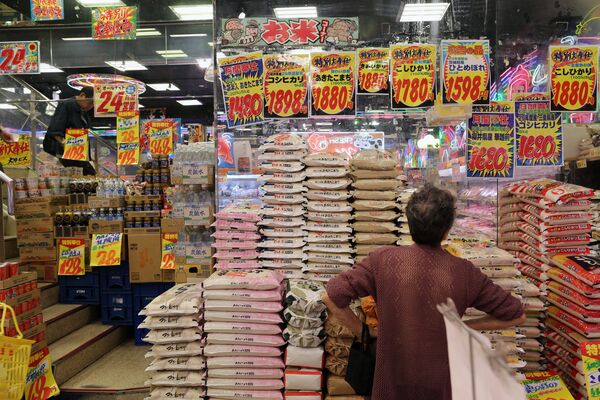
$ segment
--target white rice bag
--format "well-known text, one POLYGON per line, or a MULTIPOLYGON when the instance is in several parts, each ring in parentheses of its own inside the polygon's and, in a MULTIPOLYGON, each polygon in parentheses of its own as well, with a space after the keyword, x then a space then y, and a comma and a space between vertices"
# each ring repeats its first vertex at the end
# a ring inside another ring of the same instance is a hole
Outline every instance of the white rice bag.
POLYGON ((306 177, 311 178, 340 178, 344 177, 348 174, 349 170, 345 167, 308 167, 305 171, 306 177))
POLYGON ((233 333, 235 334, 215 333, 213 334, 208 334, 206 340, 208 345, 214 344, 217 345, 249 345, 256 346, 279 347, 283 346, 285 343, 280 335, 247 334, 233 333))
POLYGON ((307 188, 317 190, 325 190, 329 191, 334 190, 342 190, 347 188, 351 184, 351 180, 346 178, 337 178, 339 179, 331 178, 310 178, 305 181, 304 184, 307 188))
POLYGON ((263 152, 267 151, 278 150, 302 150, 307 148, 305 140, 300 136, 296 134, 292 133, 280 133, 269 136, 265 139, 264 144, 260 146, 259 151, 263 152))
POLYGON ((303 159, 307 152, 304 148, 301 150, 270 150, 262 153, 258 155, 258 161, 297 161, 303 159))
POLYGON ((349 212, 353 210, 352 206, 348 202, 344 201, 332 202, 334 201, 309 201, 307 204, 307 211, 324 212, 349 212))
POLYGON ((238 289, 233 290, 225 289, 213 289, 204 291, 204 299, 209 300, 227 300, 232 301, 236 300, 247 301, 254 301, 277 302, 281 301, 282 297, 282 292, 280 289, 266 290, 260 290, 238 289))
POLYGON ((266 301, 254 301, 250 299, 252 301, 230 300, 214 300, 206 299, 204 305, 204 311, 237 311, 265 313, 277 313, 283 309, 283 307, 280 302, 266 301))
POLYGON ((290 238, 303 237, 304 235, 302 228, 293 228, 279 227, 277 228, 263 228, 259 231, 265 236, 270 237, 286 238, 290 238))
POLYGON ((246 323, 269 324, 278 324, 283 322, 279 314, 265 313, 232 312, 208 311, 205 314, 205 320, 209 322, 227 322, 246 323))
POLYGON ((308 252, 307 256, 307 260, 310 262, 322 263, 339 264, 346 264, 353 265, 354 261, 351 254, 324 253, 318 252, 308 252))
POLYGON ((200 310, 202 294, 203 290, 201 285, 190 283, 176 285, 160 295, 140 311, 139 315, 154 316, 194 315, 198 314, 200 310))
POLYGON ((294 217, 303 216, 306 212, 305 208, 301 205, 266 205, 268 206, 263 206, 260 212, 262 216, 281 217, 294 217))
POLYGON ((345 190, 314 190, 310 189, 305 195, 306 198, 310 200, 340 201, 348 200, 352 196, 349 191, 345 190))
POLYGON ((244 368, 238 369, 223 368, 221 369, 208 369, 208 378, 213 378, 236 379, 242 378, 251 379, 279 379, 283 378, 283 369, 248 369, 244 368))
POLYGON ((265 240, 258 245, 262 248, 275 249, 291 249, 300 248, 304 246, 305 242, 303 238, 270 238, 272 239, 265 240))
POLYGON ((150 396, 144 400, 159 400, 170 399, 193 400, 200 400, 205 398, 206 392, 204 388, 176 387, 157 387, 152 389, 150 396))
POLYGON ((198 327, 201 319, 201 315, 183 315, 179 316, 150 316, 146 317, 142 323, 137 328, 144 329, 159 329, 182 328, 189 328, 198 327))
POLYGON ((263 259, 262 262, 262 267, 270 269, 301 269, 305 267, 306 263, 301 259, 263 259))
POLYGON ((189 357, 176 357, 160 358, 154 359, 146 369, 147 372, 152 371, 201 371, 206 369, 206 361, 205 357, 199 356, 193 356, 189 357))
POLYGON ((200 372, 194 371, 165 371, 161 372, 157 372, 153 373, 150 379, 145 384, 148 386, 166 386, 171 387, 182 386, 186 387, 195 386, 203 386, 206 375, 205 371, 200 372))
POLYGON ((322 252, 341 253, 354 253, 353 247, 348 243, 309 243, 304 249, 304 251, 322 252))
POLYGON ((349 165, 349 161, 345 155, 338 153, 310 153, 304 157, 303 161, 305 165, 313 167, 328 166, 333 167, 338 166, 342 167, 346 167, 349 165))
POLYGON ((273 184, 266 184, 261 187, 261 190, 267 193, 272 195, 277 194, 296 194, 305 192, 307 190, 305 186, 301 183, 277 183, 273 184))
POLYGON ((323 371, 319 370, 299 369, 298 370, 290 368, 286 369, 284 378, 285 380, 285 390, 318 391, 322 390, 323 375, 323 371))
POLYGON ((311 221, 322 222, 347 222, 353 219, 351 212, 320 212, 310 211, 307 215, 307 219, 311 221))
POLYGON ((209 388, 207 392, 210 399, 213 400, 238 400, 242 399, 253 400, 284 400, 281 391, 249 390, 243 390, 243 388, 235 390, 227 390, 223 389, 209 388))
POLYGON ((314 348, 303 348, 291 345, 286 348, 284 359, 285 357, 285 365, 289 367, 298 367, 322 369, 324 364, 324 351, 322 346, 314 348))
POLYGON ((270 184, 279 183, 294 183, 301 182, 305 180, 306 176, 304 172, 287 173, 278 173, 262 174, 258 179, 259 182, 272 183, 270 184))
POLYGON ((270 204, 275 205, 280 204, 284 205, 285 204, 301 204, 305 203, 306 199, 302 194, 293 194, 295 193, 287 194, 279 194, 270 194, 262 196, 261 199, 265 204, 270 204))
POLYGON ((204 330, 208 333, 238 333, 249 334, 272 335, 280 334, 282 330, 278 325, 260 324, 249 322, 211 322, 209 321, 204 323, 204 330))
POLYGON ((182 328, 160 329, 153 329, 144 337, 144 341, 154 344, 187 343, 202 340, 202 331, 199 326, 192 328, 182 328))
POLYGON ((234 345, 221 345, 207 344, 204 349, 204 355, 207 357, 224 357, 240 355, 241 356, 273 357, 279 357, 283 352, 277 347, 253 346, 244 344, 234 345))
POLYGON ((220 289, 240 289, 263 290, 271 290, 281 288, 282 278, 278 273, 272 271, 258 270, 253 270, 249 271, 239 271, 231 272, 219 271, 214 273, 202 283, 205 290, 220 289))
POLYGON ((200 341, 184 343, 179 343, 157 344, 153 345, 150 351, 146 353, 145 357, 148 358, 152 357, 157 358, 180 357, 185 357, 202 355, 204 343, 200 341))
POLYGON ((302 162, 286 161, 273 161, 269 162, 262 162, 261 167, 264 171, 271 172, 299 172, 304 169, 304 165, 302 162))
POLYGON ((311 232, 325 232, 352 233, 353 231, 351 226, 346 222, 342 223, 330 222, 310 221, 302 228, 305 230, 311 232))
POLYGON ((297 259, 301 260, 305 259, 304 252, 300 249, 270 249, 268 250, 264 250, 260 255, 260 259, 297 259))
POLYGON ((260 221, 258 223, 259 226, 264 226, 273 228, 282 227, 301 227, 305 225, 305 221, 303 217, 265 217, 260 221))
POLYGON ((354 238, 347 233, 327 232, 309 232, 305 237, 305 241, 308 243, 345 243, 350 241, 354 238))
POLYGON ((208 370, 217 369, 229 369, 233 368, 238 369, 242 368, 263 369, 279 369, 284 368, 284 364, 281 358, 275 357, 251 357, 243 355, 245 356, 214 357, 207 359, 208 370))

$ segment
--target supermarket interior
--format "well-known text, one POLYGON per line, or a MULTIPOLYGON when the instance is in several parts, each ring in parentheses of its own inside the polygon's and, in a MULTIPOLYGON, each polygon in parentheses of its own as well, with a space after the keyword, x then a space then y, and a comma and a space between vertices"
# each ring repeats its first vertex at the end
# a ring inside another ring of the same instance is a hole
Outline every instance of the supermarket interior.
POLYGON ((597 0, 350 0, 345 2, 294 0, 12 0, 0 2, 0 194, 4 208, 0 226, 0 400, 90 399, 334 400, 469 399, 600 399, 600 118, 599 101, 600 6, 597 0), (501 318, 499 301, 466 301, 441 294, 464 286, 467 293, 480 289, 476 281, 457 282, 454 268, 424 284, 429 269, 443 270, 450 258, 486 284, 481 297, 500 287, 506 303, 519 301, 519 314, 501 318), (424 333, 415 350, 403 339, 412 331, 424 333), (409 269, 415 249, 421 249, 418 273, 409 269), (399 353, 417 355, 408 366, 393 357, 399 353), (443 343, 426 343, 439 334, 443 343), (440 202, 450 192, 451 204, 440 202), (497 324, 477 325, 488 318, 497 324), (343 288, 353 293, 346 301, 343 288))

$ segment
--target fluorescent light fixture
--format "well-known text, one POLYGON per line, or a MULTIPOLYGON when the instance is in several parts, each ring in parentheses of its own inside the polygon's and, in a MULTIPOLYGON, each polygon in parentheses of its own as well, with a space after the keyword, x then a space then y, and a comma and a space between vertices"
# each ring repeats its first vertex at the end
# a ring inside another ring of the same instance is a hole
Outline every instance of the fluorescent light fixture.
POLYGON ((0 109, 11 110, 17 109, 17 107, 11 104, 4 103, 0 103, 0 109))
POLYGON ((212 4, 205 4, 203 5, 188 5, 168 6, 180 20, 213 20, 213 8, 212 4))
POLYGON ((119 0, 77 0, 78 3, 84 7, 92 8, 97 7, 105 7, 122 6, 126 6, 124 5, 126 4, 119 0))
POLYGON ((138 104, 138 109, 145 108, 145 106, 139 103, 138 104))
POLYGON ((16 93, 16 88, 12 87, 3 87, 1 88, 0 89, 13 93, 16 93))
POLYGON ((196 106, 203 105, 203 103, 195 99, 192 99, 188 100, 177 100, 178 103, 184 106, 196 106))
POLYGON ((317 12, 317 8, 313 6, 308 6, 304 7, 280 7, 274 8, 274 12, 276 17, 281 19, 296 18, 313 18, 318 16, 317 12))
POLYGON ((92 129, 101 130, 105 129, 109 129, 112 127, 110 126, 94 126, 96 127, 92 127, 92 129))
POLYGON ((175 50, 157 50, 156 53, 160 55, 164 58, 187 58, 188 56, 186 53, 179 49, 175 50))
POLYGON ((173 38, 193 37, 205 37, 208 35, 205 33, 191 33, 187 34, 170 34, 169 36, 173 38))
POLYGON ((181 90, 175 85, 170 83, 155 83, 146 85, 156 91, 177 91, 181 90))
POLYGON ((25 87, 24 89, 23 87, 23 94, 30 94, 32 93, 31 90, 25 87))
POLYGON ((64 72, 64 71, 49 64, 45 63, 40 63, 40 72, 43 73, 57 73, 64 72))
POLYGON ((318 126, 330 126, 333 124, 330 122, 316 122, 315 125, 318 126))
POLYGON ((90 41, 94 39, 91 37, 63 37, 62 40, 65 41, 90 41))
POLYGON ((449 7, 449 3, 406 3, 403 9, 399 22, 413 22, 436 21, 440 21, 443 17, 449 7))
POLYGON ((136 36, 139 37, 159 36, 162 36, 162 33, 154 28, 138 28, 136 32, 136 36))
POLYGON ((245 19, 246 15, 244 11, 241 11, 239 15, 238 16, 239 19, 245 19))
POLYGON ((136 61, 130 60, 122 60, 120 61, 105 61, 105 63, 116 69, 120 71, 127 71, 148 70, 145 66, 141 64, 136 61))
POLYGON ((203 69, 207 68, 211 65, 212 61, 212 59, 210 58, 198 58, 197 61, 199 67, 203 69))

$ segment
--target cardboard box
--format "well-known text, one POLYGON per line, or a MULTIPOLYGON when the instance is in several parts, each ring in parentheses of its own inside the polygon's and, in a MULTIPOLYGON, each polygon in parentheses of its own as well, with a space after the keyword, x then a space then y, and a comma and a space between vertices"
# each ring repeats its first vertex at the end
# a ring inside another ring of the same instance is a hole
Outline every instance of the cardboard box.
POLYGON ((187 264, 178 269, 175 273, 175 283, 199 283, 206 279, 212 274, 213 270, 212 266, 208 265, 191 264, 187 264))
POLYGON ((181 218, 182 219, 174 218, 163 218, 161 221, 161 233, 178 233, 182 230, 185 225, 185 220, 181 218))
POLYGON ((121 208, 125 207, 125 197, 117 197, 109 198, 93 196, 88 196, 88 206, 90 209, 105 208, 121 208))
MULTIPOLYGON (((183 165, 183 170, 181 180, 181 184, 189 184, 214 185, 214 165, 183 165)), ((179 183, 178 181, 173 183, 179 183)))
POLYGON ((38 248, 26 247, 22 247, 19 249, 20 255, 20 262, 37 262, 56 261, 57 257, 57 251, 56 247, 38 248))
POLYGON ((21 303, 23 303, 31 300, 36 299, 41 297, 41 294, 40 289, 35 289, 33 290, 25 293, 5 300, 4 302, 8 305, 14 308, 16 306, 21 303))
POLYGON ((149 227, 147 228, 127 228, 126 227, 125 232, 128 236, 135 235, 156 235, 156 234, 160 236, 161 228, 159 227, 149 227))
POLYGON ((65 238, 82 237, 87 238, 89 235, 89 230, 87 226, 59 226, 54 228, 54 235, 56 239, 61 238, 65 238))
MULTIPOLYGON (((32 317, 39 314, 42 314, 43 310, 41 305, 39 305, 39 306, 35 308, 24 313, 22 313, 16 316, 17 322, 20 324, 24 321, 31 318, 32 317)), ((8 328, 14 327, 14 323, 11 316, 11 318, 6 318, 5 323, 6 327, 10 327, 8 328)))
POLYGON ((143 234, 128 234, 128 240, 130 281, 134 283, 163 282, 162 270, 160 269, 161 259, 161 239, 159 233, 143 234))
POLYGON ((31 352, 32 355, 41 350, 47 347, 47 343, 45 339, 32 345, 31 352))
POLYGON ((17 236, 17 243, 19 248, 27 247, 36 248, 45 248, 54 247, 54 232, 46 232, 44 233, 32 233, 22 236, 17 236))
POLYGON ((56 260, 51 262, 41 263, 28 263, 21 267, 32 273, 35 272, 37 276, 38 281, 43 282, 49 282, 53 283, 58 281, 57 273, 58 269, 56 260))
POLYGON ((89 234, 96 234, 119 233, 123 233, 123 221, 116 221, 94 220, 90 220, 88 228, 89 234))
POLYGON ((33 338, 40 333, 44 332, 46 327, 44 323, 37 325, 24 332, 21 333, 23 333, 23 337, 27 339, 31 339, 33 338))
POLYGON ((67 196, 53 196, 51 197, 45 197, 31 198, 19 200, 15 203, 15 215, 17 219, 24 218, 50 217, 62 207, 68 205, 68 201, 67 196))
POLYGON ((6 289, 26 283, 37 279, 37 276, 35 272, 29 272, 21 272, 17 275, 11 278, 0 281, 0 290, 6 289))
POLYGON ((53 217, 40 217, 38 218, 23 218, 16 220, 16 231, 18 237, 26 235, 31 233, 35 233, 52 232, 53 224, 53 217))
POLYGON ((175 282, 176 269, 172 269, 170 270, 162 270, 162 281, 165 282, 175 282))
POLYGON ((154 210, 150 211, 126 211, 125 213, 125 217, 126 219, 137 218, 160 218, 161 216, 161 211, 159 210, 154 210))

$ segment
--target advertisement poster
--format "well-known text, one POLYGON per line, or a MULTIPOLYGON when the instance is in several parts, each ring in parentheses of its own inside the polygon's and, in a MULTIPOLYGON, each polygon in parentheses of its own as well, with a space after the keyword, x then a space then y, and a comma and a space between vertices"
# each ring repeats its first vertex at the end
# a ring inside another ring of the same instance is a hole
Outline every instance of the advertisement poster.
POLYGON ((188 142, 190 143, 203 142, 208 141, 208 133, 205 125, 199 124, 187 124, 188 138, 188 142))
POLYGON ((178 233, 162 233, 162 250, 161 252, 162 256, 161 265, 160 269, 176 269, 175 258, 175 246, 178 240, 178 233))
POLYGON ((307 143, 309 147, 310 152, 339 153, 346 155, 350 158, 351 157, 362 150, 375 149, 379 149, 383 150, 385 147, 385 136, 383 132, 334 133, 316 133, 310 133, 307 139, 307 143))
POLYGON ((596 400, 600 399, 600 342, 582 342, 580 345, 585 379, 588 396, 588 400, 596 400))
POLYGON ((318 17, 310 18, 276 19, 272 18, 229 18, 221 20, 222 40, 222 47, 250 47, 265 46, 274 44, 285 45, 318 45, 329 44, 336 45, 353 44, 358 41, 359 25, 359 18, 318 17))
POLYGON ((512 178, 514 171, 514 113, 474 113, 468 123, 467 138, 467 178, 512 178))
POLYGON ((273 54, 263 56, 265 72, 264 90, 265 106, 265 118, 308 118, 308 76, 309 58, 308 54, 299 55, 273 54))
POLYGON ((92 235, 91 251, 90 258, 90 266, 120 266, 121 260, 122 233, 112 233, 110 234, 96 234, 92 235))
POLYGON ((223 94, 228 127, 235 127, 250 124, 260 123, 264 121, 264 99, 263 95, 264 89, 264 66, 261 52, 257 52, 239 56, 226 57, 219 59, 219 69, 223 94))
POLYGON ((140 161, 139 149, 140 147, 139 143, 117 143, 117 165, 139 165, 140 161))
POLYGON ((88 129, 72 129, 68 128, 66 132, 64 143, 64 152, 62 158, 71 160, 88 161, 89 153, 89 146, 88 129))
POLYGON ((357 53, 358 55, 358 94, 389 94, 389 75, 390 63, 389 56, 391 51, 387 48, 359 48, 357 53))
POLYGON ((355 106, 356 82, 356 52, 341 52, 337 53, 329 52, 319 52, 317 53, 311 53, 311 61, 310 70, 312 82, 311 99, 311 115, 315 116, 338 115, 355 115, 356 111, 355 106))
POLYGON ((436 45, 420 44, 391 45, 391 71, 392 93, 392 109, 400 109, 418 107, 426 107, 433 106, 435 98, 435 75, 437 55, 436 45))
POLYGON ((94 40, 136 40, 137 18, 137 7, 101 7, 91 9, 92 19, 92 36, 94 40))
POLYGON ((0 42, 0 75, 27 74, 40 74, 40 62, 39 41, 23 41, 21 42, 0 42))
POLYGON ((517 156, 516 160, 517 166, 563 166, 563 143, 561 119, 561 114, 557 112, 551 112, 549 102, 545 101, 537 102, 515 102, 515 118, 516 150, 517 156))
POLYGON ((442 87, 442 99, 444 104, 488 104, 490 91, 490 49, 488 40, 441 40, 441 58, 442 62, 440 68, 442 87))
POLYGON ((48 347, 44 347, 44 348, 32 354, 30 358, 29 370, 27 374, 25 386, 25 400, 45 400, 51 397, 58 395, 60 392, 58 385, 53 375, 52 368, 52 363, 48 347))
POLYGON ((117 143, 139 143, 139 131, 140 127, 139 122, 139 111, 129 111, 127 112, 119 112, 117 115, 116 127, 117 135, 117 143))
POLYGON ((541 371, 537 372, 525 372, 525 379, 520 381, 526 390, 528 400, 574 400, 568 389, 558 373, 551 371, 541 371))
POLYGON ((597 46, 549 46, 549 67, 550 83, 551 111, 569 111, 573 112, 582 111, 597 111, 598 102, 598 80, 599 55, 597 46))
POLYGON ((14 142, 6 142, 0 139, 0 164, 5 167, 20 168, 25 168, 31 166, 30 136, 26 135, 19 135, 18 141, 14 142))
POLYGON ((58 275, 70 276, 77 275, 85 275, 85 240, 82 238, 60 238, 58 241, 59 252, 58 269, 58 275))
POLYGON ((173 153, 174 147, 174 141, 175 133, 179 131, 180 127, 179 120, 171 119, 163 119, 161 120, 155 120, 145 121, 144 126, 144 130, 149 142, 149 150, 152 155, 169 155, 173 153))
POLYGON ((34 22, 41 21, 45 21, 64 20, 64 0, 30 0, 31 12, 31 20, 34 22))
POLYGON ((128 84, 103 84, 94 86, 94 117, 116 117, 119 112, 138 111, 138 93, 136 85, 128 84))

